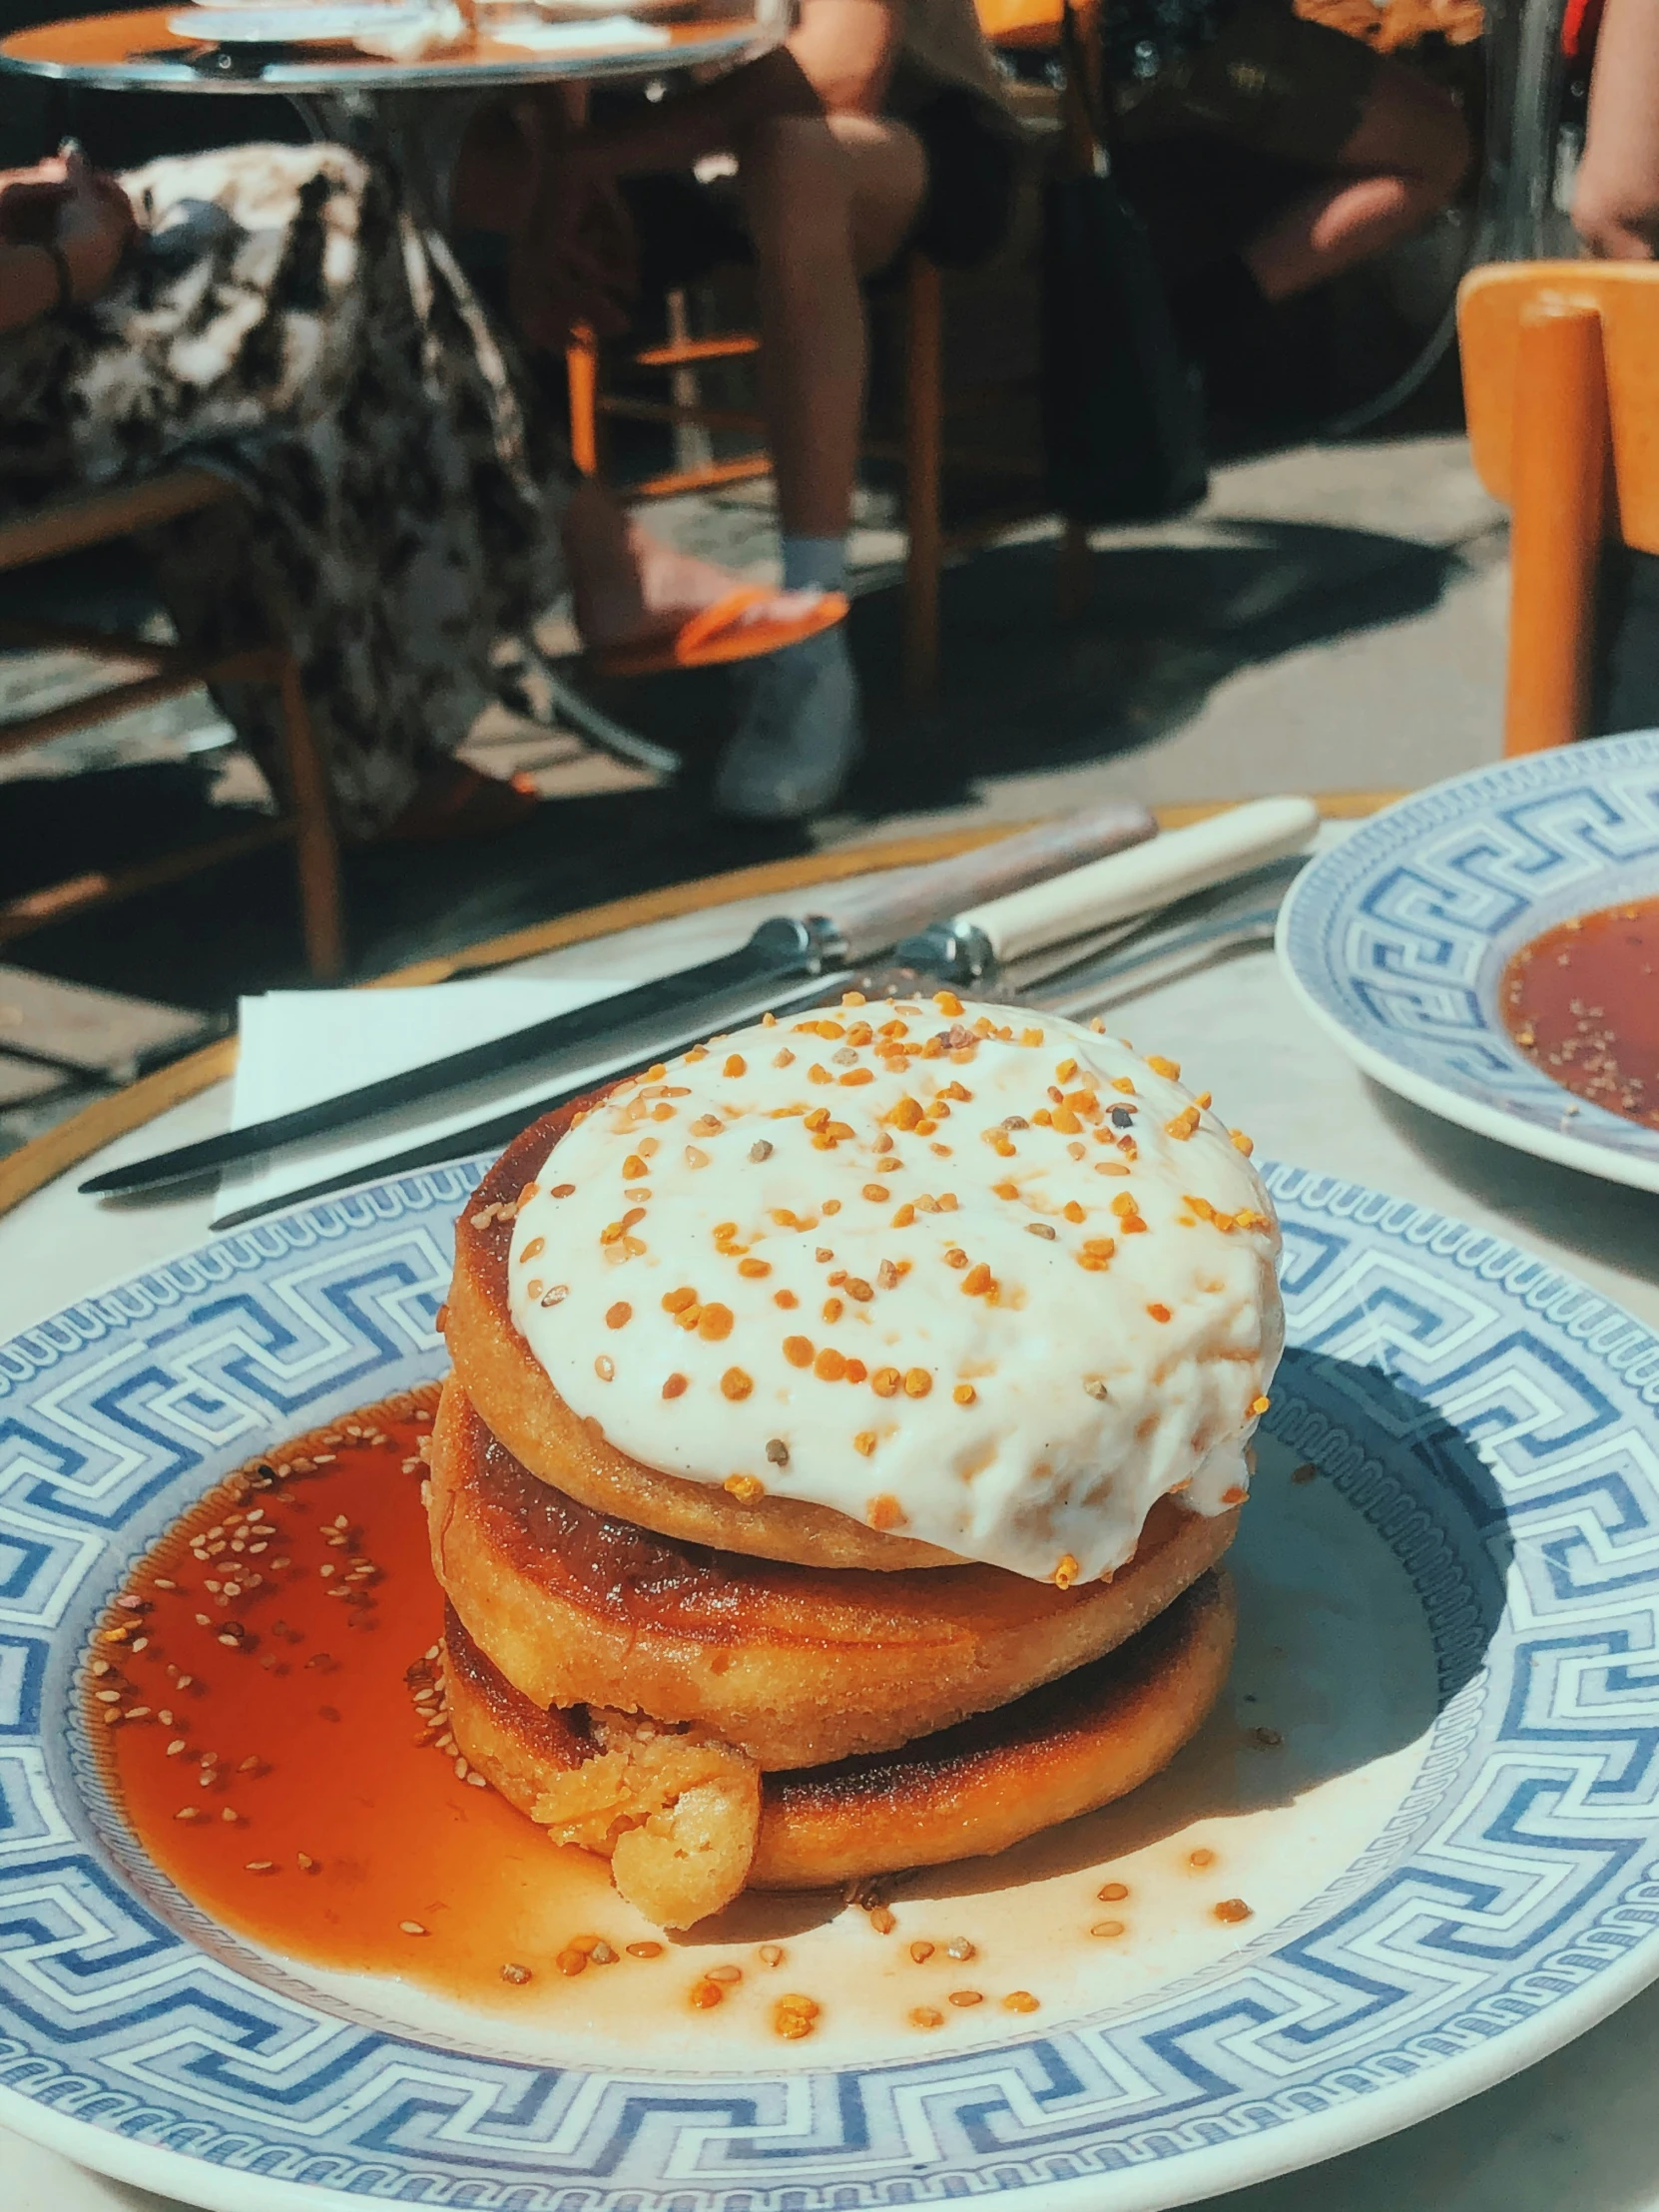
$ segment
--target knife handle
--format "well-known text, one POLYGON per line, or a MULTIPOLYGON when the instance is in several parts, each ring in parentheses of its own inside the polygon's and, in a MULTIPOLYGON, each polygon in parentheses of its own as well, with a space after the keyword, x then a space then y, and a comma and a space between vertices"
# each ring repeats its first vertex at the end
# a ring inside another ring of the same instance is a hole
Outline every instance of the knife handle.
POLYGON ((953 912, 965 903, 994 898, 1154 837, 1155 818, 1137 802, 1114 801, 1080 814, 1048 823, 949 859, 872 876, 837 891, 825 916, 833 926, 851 958, 858 959, 891 946, 904 935, 953 912))
POLYGON ((1209 820, 1161 835, 1153 842, 1112 855, 955 915, 956 933, 978 930, 999 964, 1205 888, 1301 848, 1312 839, 1321 819, 1316 805, 1306 798, 1286 797, 1248 803, 1209 820))

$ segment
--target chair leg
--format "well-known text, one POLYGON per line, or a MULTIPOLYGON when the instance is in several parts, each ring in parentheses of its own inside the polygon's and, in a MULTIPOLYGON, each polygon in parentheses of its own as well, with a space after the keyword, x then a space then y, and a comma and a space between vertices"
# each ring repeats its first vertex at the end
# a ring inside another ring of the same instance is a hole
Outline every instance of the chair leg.
POLYGON ((1596 571, 1605 518, 1609 449, 1608 409, 1600 316, 1594 305, 1540 302, 1523 312, 1517 338, 1513 438, 1510 618, 1504 752, 1513 755, 1575 742, 1588 728, 1596 571))
POLYGON ((904 689, 912 704, 929 699, 937 686, 939 645, 939 579, 943 559, 940 502, 942 387, 941 288, 938 269, 918 253, 909 257, 906 285, 906 323, 904 465, 907 542, 904 623, 904 689))
POLYGON ((284 649, 276 648, 273 673, 280 698, 285 770, 296 824, 295 854, 302 925, 308 969, 317 980, 332 980, 343 967, 343 941, 338 852, 329 807, 327 788, 295 659, 284 649))
POLYGON ((581 323, 575 326, 566 349, 567 378, 569 399, 569 438, 574 468, 584 477, 597 476, 599 468, 598 439, 598 351, 596 335, 591 327, 581 323))
POLYGON ((1090 546, 1086 525, 1067 520, 1063 525, 1059 553, 1057 587, 1059 610, 1064 620, 1074 620, 1081 616, 1087 603, 1090 573, 1090 546))

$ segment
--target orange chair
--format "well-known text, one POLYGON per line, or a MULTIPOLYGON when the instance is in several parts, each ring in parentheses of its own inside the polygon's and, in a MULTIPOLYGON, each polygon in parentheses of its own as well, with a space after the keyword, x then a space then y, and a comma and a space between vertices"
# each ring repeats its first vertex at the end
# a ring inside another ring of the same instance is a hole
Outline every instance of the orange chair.
MULTIPOLYGON (((56 708, 0 725, 0 753, 12 753, 219 680, 275 686, 280 699, 287 806, 267 822, 130 868, 86 873, 0 904, 0 942, 8 941, 79 911, 100 906, 284 840, 294 844, 304 942, 309 971, 321 981, 339 973, 343 957, 338 859, 324 780, 293 656, 277 641, 215 657, 66 624, 0 621, 0 643, 73 649, 141 667, 148 673, 56 708)), ((0 524, 0 574, 73 552, 242 496, 225 478, 198 467, 181 467, 159 477, 56 501, 0 524)))
POLYGON ((1540 262, 1493 265, 1472 271, 1459 289, 1458 320, 1466 409, 1474 464, 1485 489, 1511 508, 1511 583, 1504 750, 1513 755, 1573 742, 1587 734, 1596 575, 1602 541, 1616 536, 1632 549, 1659 555, 1659 264, 1540 262))

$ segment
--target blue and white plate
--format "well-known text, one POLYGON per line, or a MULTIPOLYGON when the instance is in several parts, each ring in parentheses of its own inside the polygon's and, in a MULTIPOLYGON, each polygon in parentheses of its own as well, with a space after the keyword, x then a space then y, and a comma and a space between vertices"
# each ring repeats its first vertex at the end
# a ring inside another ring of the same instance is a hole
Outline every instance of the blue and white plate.
POLYGON ((1659 735, 1658 730, 1521 757, 1436 785, 1391 807, 1310 864, 1282 907, 1278 936, 1281 963, 1303 1003, 1365 1071, 1413 1102, 1487 1137, 1619 1183, 1659 1191, 1659 1133, 1570 1095, 1526 1058, 1509 1039, 1497 1001, 1507 960, 1532 937, 1577 913, 1659 893, 1659 735))
POLYGON ((785 2046, 766 2033, 747 1983, 697 2021, 677 1999, 700 1948, 572 1981, 565 2021, 509 2048, 500 2024, 383 1979, 314 1974, 218 1932, 143 1865, 98 1788, 75 1689, 87 1633, 137 1555, 211 1480, 281 1437, 436 1374, 452 1221, 477 1165, 395 1180, 236 1234, 69 1309, 0 1349, 0 2119, 98 2168, 204 2206, 276 2212, 387 2202, 528 2212, 855 2212, 973 2197, 1040 2212, 1147 2212, 1314 2161, 1406 2125, 1523 2067, 1587 2028, 1659 1973, 1659 1341, 1604 1300, 1491 1237, 1407 1204, 1282 1165, 1268 1176, 1283 1217, 1291 1341, 1239 1545, 1242 1644, 1225 1707, 1167 1773, 1119 1806, 993 1861, 918 1876, 895 1894, 892 1935, 854 1911, 791 1901, 791 1977, 828 1994, 820 2035, 785 2046), (1042 2009, 1021 2018, 987 2002, 920 2034, 905 2009, 945 1982, 910 1960, 910 1939, 971 1934, 984 1986, 1033 1990, 1042 2009), (1125 1888, 1113 1936, 1090 1936, 1103 1867, 1125 1888), (625 1985, 625 2017, 581 2010, 625 1985), (1253 1917, 1227 1925, 1213 1907, 1234 1897, 1253 1917))

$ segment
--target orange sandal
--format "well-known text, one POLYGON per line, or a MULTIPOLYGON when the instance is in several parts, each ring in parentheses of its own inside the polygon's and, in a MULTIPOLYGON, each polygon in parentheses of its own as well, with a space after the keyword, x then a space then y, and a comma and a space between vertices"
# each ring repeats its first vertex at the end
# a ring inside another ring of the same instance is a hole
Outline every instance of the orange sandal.
POLYGON ((799 644, 835 626, 846 617, 848 602, 843 593, 824 592, 809 612, 790 620, 743 620, 750 609, 783 595, 781 587, 756 584, 735 589, 691 617, 670 635, 598 651, 590 657, 595 672, 605 677, 628 678, 731 663, 760 657, 799 644))

